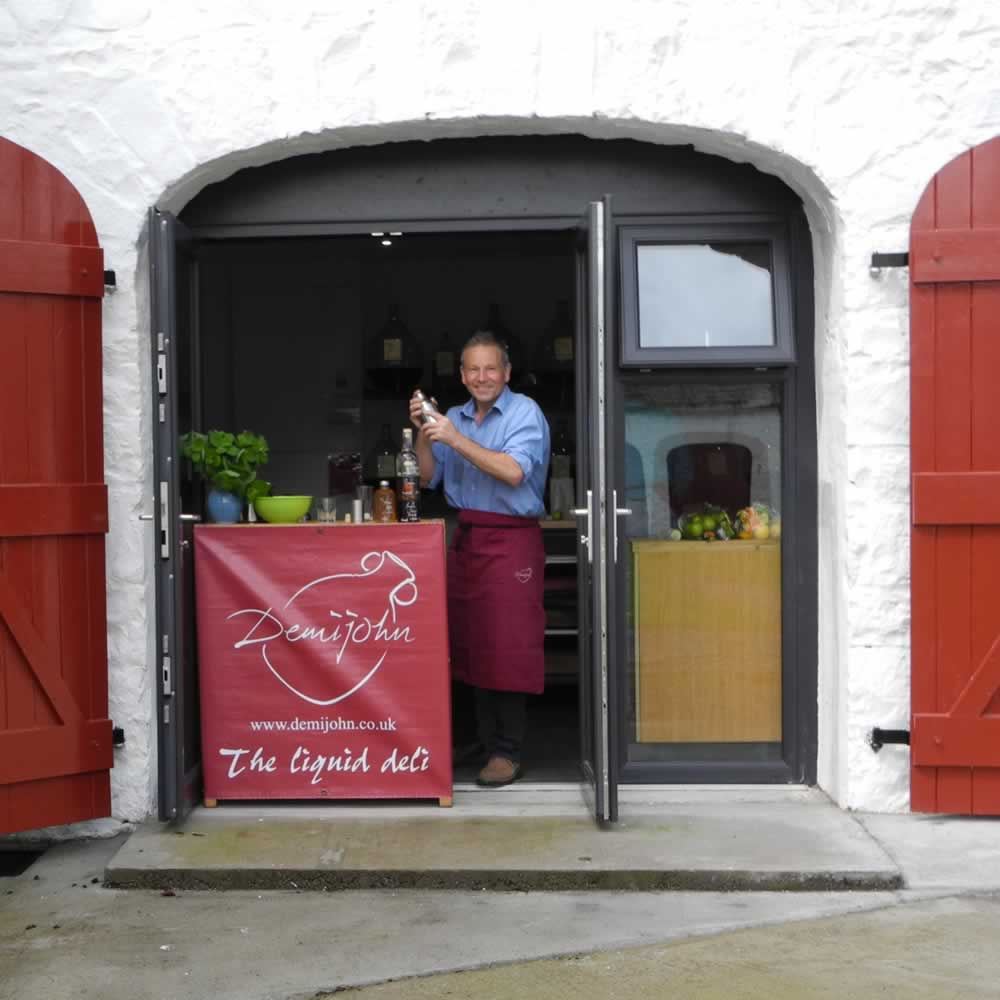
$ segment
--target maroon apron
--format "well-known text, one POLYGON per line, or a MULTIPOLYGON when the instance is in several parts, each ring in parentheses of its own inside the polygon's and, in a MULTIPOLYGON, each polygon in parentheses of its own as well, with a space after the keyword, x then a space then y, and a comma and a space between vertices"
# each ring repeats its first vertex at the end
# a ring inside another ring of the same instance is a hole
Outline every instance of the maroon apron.
POLYGON ((448 552, 447 581, 450 647, 453 676, 462 682, 479 688, 532 693, 541 693, 544 685, 544 631, 543 582, 545 558, 541 528, 536 519, 463 509, 448 552))

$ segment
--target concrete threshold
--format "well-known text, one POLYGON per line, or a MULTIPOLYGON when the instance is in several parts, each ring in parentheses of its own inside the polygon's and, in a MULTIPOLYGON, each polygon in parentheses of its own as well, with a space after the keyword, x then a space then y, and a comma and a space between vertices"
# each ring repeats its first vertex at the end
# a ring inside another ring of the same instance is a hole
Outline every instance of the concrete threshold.
POLYGON ((765 891, 894 890, 904 885, 900 869, 862 825, 815 789, 777 787, 625 788, 620 795, 620 823, 602 828, 595 822, 577 786, 524 784, 491 791, 457 785, 453 809, 420 803, 225 804, 213 809, 198 808, 180 825, 146 823, 131 836, 105 867, 105 884, 115 888, 274 890, 440 889, 506 891, 640 890, 765 891))

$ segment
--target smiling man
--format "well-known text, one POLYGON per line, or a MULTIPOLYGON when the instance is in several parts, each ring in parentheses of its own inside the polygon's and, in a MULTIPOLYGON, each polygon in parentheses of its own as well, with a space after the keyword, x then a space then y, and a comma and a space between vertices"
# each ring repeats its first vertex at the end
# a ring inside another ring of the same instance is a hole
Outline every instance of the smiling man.
POLYGON ((452 672, 456 679, 474 688, 479 736, 487 759, 477 783, 493 788, 511 783, 521 775, 521 756, 526 727, 526 693, 541 693, 544 682, 543 542, 539 520, 545 512, 543 499, 550 454, 550 431, 544 415, 532 398, 510 391, 511 366, 506 347, 489 331, 477 331, 462 350, 461 379, 471 397, 464 405, 449 409, 447 415, 422 425, 420 399, 410 400, 410 417, 419 431, 416 447, 423 484, 433 488, 442 483, 446 501, 460 512, 448 556, 448 609, 452 672))

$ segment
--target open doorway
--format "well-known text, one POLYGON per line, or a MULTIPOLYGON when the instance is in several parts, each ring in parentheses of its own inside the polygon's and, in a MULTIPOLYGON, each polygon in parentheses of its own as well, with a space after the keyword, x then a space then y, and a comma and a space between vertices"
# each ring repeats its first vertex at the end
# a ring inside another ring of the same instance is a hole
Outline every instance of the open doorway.
MULTIPOLYGON (((205 240, 199 249, 197 346, 189 406, 178 415, 182 431, 199 419, 201 427, 248 428, 267 437, 272 454, 264 473, 276 493, 345 497, 342 519, 355 482, 373 485, 392 473, 411 392, 418 384, 445 408, 468 398, 457 371, 462 344, 475 329, 490 328, 509 344, 513 389, 535 397, 550 423, 554 453, 546 499, 546 693, 530 697, 525 769, 529 781, 576 781, 579 777, 580 743, 576 593, 576 541, 572 517, 575 409, 574 354, 576 282, 574 230, 512 232, 416 233, 377 231, 365 235, 304 238, 205 240)), ((455 516, 439 493, 424 492, 421 517, 443 519, 450 530, 455 516)), ((471 702, 458 691, 454 700, 453 732, 467 731, 471 702)), ((456 781, 474 780, 476 764, 457 766, 456 781)))
MULTIPOLYGON (((577 515, 547 522, 548 701, 564 714, 532 724, 526 774, 537 780, 570 780, 583 773, 585 790, 595 789, 595 816, 613 819, 616 782, 814 781, 816 739, 816 449, 811 242, 800 199, 773 176, 692 150, 570 136, 525 136, 399 144, 333 151, 242 171, 200 193, 177 218, 155 211, 151 214, 159 547, 158 616, 165 679, 160 703, 161 762, 161 814, 180 816, 197 788, 191 735, 197 732, 191 693, 181 581, 189 571, 187 510, 171 462, 177 435, 192 426, 247 426, 267 435, 274 449, 267 472, 277 490, 331 496, 347 474, 370 479, 406 424, 406 397, 418 382, 445 406, 464 399, 456 368, 462 339, 475 327, 493 326, 511 345, 514 389, 533 394, 551 421, 556 458, 577 492, 549 489, 548 506, 577 515), (707 495, 678 500, 676 447, 742 443, 751 450, 750 508, 785 514, 782 534, 720 547, 682 536, 679 506, 719 504, 707 495), (748 672, 765 663, 767 727, 711 730, 702 725, 723 701, 739 714, 749 703, 729 681, 733 670, 748 672), (727 303, 736 318, 770 317, 749 342, 717 343, 715 306, 727 303), (748 310, 732 267, 749 271, 771 308, 748 310), (767 582, 737 586, 739 556, 749 552, 767 582), (751 411, 767 425, 762 448, 742 440, 751 411), (687 585, 722 552, 734 561, 696 587, 687 585), (711 314, 708 327, 676 307, 680 300, 711 314), (678 267, 685 262, 718 264, 725 273, 678 267), (670 709, 687 730, 663 730, 670 709), (750 637, 765 636, 760 656, 747 652, 750 637), (715 688, 688 684, 688 680, 717 677, 715 688), (662 561, 690 555, 691 565, 662 561)), ((423 513, 447 519, 447 510, 430 499, 423 513)))

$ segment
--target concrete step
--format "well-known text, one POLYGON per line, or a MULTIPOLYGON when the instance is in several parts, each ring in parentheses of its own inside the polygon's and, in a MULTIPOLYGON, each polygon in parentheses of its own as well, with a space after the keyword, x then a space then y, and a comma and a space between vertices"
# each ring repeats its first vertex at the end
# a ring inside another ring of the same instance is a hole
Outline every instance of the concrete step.
POLYGON ((146 823, 132 835, 106 866, 106 884, 120 888, 341 890, 346 889, 626 890, 749 891, 891 890, 903 886, 900 869, 854 817, 838 808, 816 789, 766 786, 655 788, 633 786, 622 790, 619 824, 599 828, 576 786, 522 784, 495 791, 457 785, 453 809, 418 803, 223 804, 214 809, 197 808, 180 826, 146 823))

